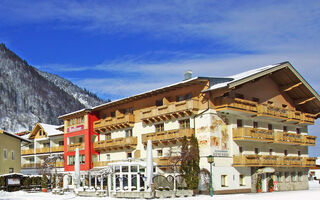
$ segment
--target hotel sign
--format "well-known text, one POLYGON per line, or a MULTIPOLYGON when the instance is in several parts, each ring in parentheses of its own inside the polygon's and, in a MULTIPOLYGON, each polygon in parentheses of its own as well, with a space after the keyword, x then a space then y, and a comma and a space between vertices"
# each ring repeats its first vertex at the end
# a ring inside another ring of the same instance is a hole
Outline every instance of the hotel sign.
POLYGON ((229 157, 229 151, 223 150, 215 150, 212 155, 215 157, 229 157))
POLYGON ((83 130, 84 129, 84 125, 76 125, 78 126, 68 127, 67 129, 67 133, 69 133, 83 130))
POLYGON ((20 179, 18 178, 8 178, 7 181, 8 185, 20 185, 20 179))

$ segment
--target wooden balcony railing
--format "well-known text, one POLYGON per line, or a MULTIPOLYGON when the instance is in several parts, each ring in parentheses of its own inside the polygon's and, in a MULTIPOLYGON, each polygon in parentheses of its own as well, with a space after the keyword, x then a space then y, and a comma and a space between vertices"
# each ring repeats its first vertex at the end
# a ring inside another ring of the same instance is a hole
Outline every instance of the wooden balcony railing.
POLYGON ((84 143, 73 143, 75 144, 71 144, 67 146, 67 150, 68 152, 73 151, 75 151, 76 148, 80 148, 78 149, 80 150, 84 149, 84 143))
POLYGON ((233 166, 238 167, 246 166, 247 167, 256 167, 260 166, 261 167, 265 166, 278 167, 312 167, 316 165, 315 160, 317 159, 315 158, 305 157, 285 156, 264 155, 241 155, 239 156, 233 156, 233 166))
POLYGON ((281 132, 275 132, 275 138, 274 143, 281 143, 286 144, 301 145, 303 143, 302 139, 302 135, 297 134, 293 133, 281 132))
POLYGON ((39 153, 49 153, 50 151, 50 147, 44 147, 40 148, 37 148, 36 151, 37 155, 39 153))
POLYGON ((168 120, 174 118, 178 118, 182 116, 189 116, 194 113, 196 113, 199 109, 199 101, 196 99, 188 99, 190 100, 186 100, 177 102, 173 102, 165 105, 159 106, 155 106, 141 110, 141 120, 145 122, 146 123, 151 123, 159 121, 168 120))
POLYGON ((106 166, 110 163, 117 162, 121 160, 113 160, 111 161, 99 161, 93 162, 93 167, 101 167, 106 166))
POLYGON ((221 111, 230 110, 248 113, 255 115, 259 117, 279 118, 288 122, 298 123, 303 124, 313 124, 316 117, 314 114, 306 113, 299 111, 267 104, 259 104, 256 102, 248 100, 238 98, 226 97, 217 97, 214 101, 215 106, 217 111, 221 111))
POLYGON ((249 140, 260 141, 269 142, 274 140, 273 131, 263 129, 251 128, 247 127, 243 127, 241 128, 234 128, 233 131, 233 139, 236 140, 249 140))
POLYGON ((135 121, 135 116, 132 114, 126 114, 115 117, 107 117, 106 119, 102 119, 94 122, 94 129, 98 132, 102 132, 106 130, 114 130, 128 127, 133 126, 133 125, 135 121))
POLYGON ((57 152, 64 151, 64 146, 54 146, 56 147, 51 147, 51 152, 57 152))
POLYGON ((56 167, 64 167, 64 161, 57 161, 56 163, 56 167))
POLYGON ((22 165, 21 163, 21 168, 40 168, 41 167, 41 163, 23 163, 22 165))
POLYGON ((125 138, 118 138, 109 140, 99 141, 94 143, 94 145, 93 145, 95 150, 114 150, 127 148, 127 149, 131 148, 135 148, 137 144, 137 137, 127 137, 125 138))
POLYGON ((146 144, 148 140, 151 140, 153 144, 157 145, 157 144, 161 143, 164 144, 168 144, 166 143, 171 142, 173 143, 183 139, 184 135, 185 136, 188 138, 190 138, 194 133, 194 129, 193 129, 187 128, 189 129, 178 129, 160 132, 144 134, 142 136, 142 143, 146 144))
POLYGON ((23 149, 25 150, 21 150, 21 154, 23 155, 34 154, 34 149, 23 149))
POLYGON ((219 98, 215 98, 215 103, 217 112, 218 111, 220 111, 228 109, 232 109, 242 111, 251 112, 256 113, 258 109, 258 103, 254 102, 255 101, 246 100, 238 98, 224 97, 217 97, 219 98))
POLYGON ((158 166, 172 166, 177 162, 179 163, 180 162, 176 156, 170 157, 164 156, 166 157, 160 157, 152 159, 155 161, 153 162, 156 162, 158 166))
POLYGON ((307 146, 315 146, 316 144, 316 140, 317 136, 305 135, 303 135, 302 138, 302 144, 300 145, 307 146))

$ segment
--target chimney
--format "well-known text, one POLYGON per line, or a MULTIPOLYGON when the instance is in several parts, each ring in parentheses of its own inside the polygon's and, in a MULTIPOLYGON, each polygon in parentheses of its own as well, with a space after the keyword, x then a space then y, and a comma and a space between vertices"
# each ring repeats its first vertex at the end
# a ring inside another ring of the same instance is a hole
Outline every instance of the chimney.
POLYGON ((192 78, 192 71, 191 70, 187 70, 184 74, 184 80, 187 80, 192 78))

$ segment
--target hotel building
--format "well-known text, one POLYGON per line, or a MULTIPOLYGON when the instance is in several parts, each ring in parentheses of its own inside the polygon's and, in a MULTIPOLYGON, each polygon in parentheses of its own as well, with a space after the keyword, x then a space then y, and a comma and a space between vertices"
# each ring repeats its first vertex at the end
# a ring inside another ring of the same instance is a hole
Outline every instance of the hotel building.
MULTIPOLYGON (((308 189, 308 171, 309 167, 315 166, 315 159, 308 156, 308 146, 315 145, 316 137, 308 134, 308 125, 312 125, 319 115, 320 109, 320 98, 318 94, 294 68, 288 61, 275 65, 271 65, 225 78, 207 77, 196 77, 192 78, 190 73, 186 74, 185 80, 178 83, 94 107, 90 109, 84 109, 58 117, 64 120, 64 149, 65 171, 74 171, 74 157, 76 148, 80 149, 81 171, 87 171, 128 162, 145 162, 147 141, 151 139, 153 146, 153 155, 156 166, 155 174, 169 175, 173 173, 173 158, 179 155, 182 140, 185 135, 189 139, 193 133, 197 137, 200 151, 200 168, 207 172, 211 169, 206 157, 214 155, 214 163, 212 177, 215 194, 246 192, 255 192, 258 177, 262 178, 262 190, 267 191, 268 181, 272 178, 275 184, 275 189, 280 191, 308 189)), ((113 168, 117 171, 123 174, 112 176, 113 190, 139 190, 137 183, 142 184, 140 179, 135 176, 141 175, 145 169, 141 166, 141 170, 133 169, 142 173, 130 174, 127 168, 113 168), (117 179, 128 180, 120 184, 117 179)), ((208 189, 203 179, 200 184, 199 189, 205 193, 208 189)))

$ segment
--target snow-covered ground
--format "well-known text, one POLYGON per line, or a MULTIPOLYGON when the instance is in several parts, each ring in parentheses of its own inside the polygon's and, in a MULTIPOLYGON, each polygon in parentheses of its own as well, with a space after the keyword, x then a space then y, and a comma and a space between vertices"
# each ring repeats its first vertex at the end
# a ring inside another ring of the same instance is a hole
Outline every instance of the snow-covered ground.
MULTIPOLYGON (((214 195, 213 200, 231 200, 235 199, 240 200, 257 200, 255 199, 264 200, 299 200, 303 199, 314 200, 319 200, 320 194, 320 186, 319 181, 313 181, 309 182, 310 190, 296 191, 278 192, 266 193, 253 193, 243 194, 221 195, 214 195)), ((0 191, 0 200, 66 200, 70 199, 77 200, 99 200, 104 199, 115 200, 115 198, 111 198, 105 197, 106 198, 80 197, 76 197, 73 193, 69 193, 65 195, 54 195, 50 193, 29 193, 21 191, 15 192, 6 192, 0 191)), ((200 196, 192 197, 188 198, 188 200, 207 200, 212 197, 205 195, 198 195, 200 196)))

